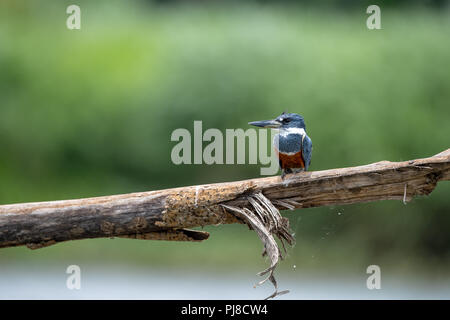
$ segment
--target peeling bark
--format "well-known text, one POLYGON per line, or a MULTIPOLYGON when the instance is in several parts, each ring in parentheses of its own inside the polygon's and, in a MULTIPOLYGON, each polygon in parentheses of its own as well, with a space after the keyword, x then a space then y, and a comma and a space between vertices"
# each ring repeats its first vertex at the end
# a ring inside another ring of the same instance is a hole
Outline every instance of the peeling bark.
POLYGON ((414 196, 427 195, 433 191, 439 181, 450 180, 450 148, 434 157, 402 162, 392 162, 384 161, 364 166, 309 172, 303 172, 286 176, 284 182, 279 176, 241 181, 178 188, 163 190, 83 199, 4 205, 0 206, 0 247, 6 247, 26 245, 31 248, 38 248, 69 240, 105 237, 123 237, 141 239, 156 239, 190 241, 200 241, 207 238, 207 233, 184 229, 199 226, 235 223, 244 223, 242 219, 222 206, 254 209, 248 197, 260 193, 281 210, 384 200, 410 201, 414 196))

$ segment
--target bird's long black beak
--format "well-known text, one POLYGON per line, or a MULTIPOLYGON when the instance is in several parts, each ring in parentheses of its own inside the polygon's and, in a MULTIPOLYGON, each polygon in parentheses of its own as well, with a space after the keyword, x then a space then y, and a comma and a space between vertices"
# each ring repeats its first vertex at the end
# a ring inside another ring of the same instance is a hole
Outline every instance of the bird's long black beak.
POLYGON ((281 125, 281 123, 275 120, 262 120, 264 121, 259 121, 249 122, 248 124, 259 127, 268 128, 279 128, 281 125))

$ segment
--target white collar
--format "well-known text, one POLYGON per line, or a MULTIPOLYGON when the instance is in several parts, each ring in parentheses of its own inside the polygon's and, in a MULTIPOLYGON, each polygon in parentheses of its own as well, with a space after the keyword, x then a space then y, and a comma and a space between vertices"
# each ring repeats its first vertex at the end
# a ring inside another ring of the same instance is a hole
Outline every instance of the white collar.
POLYGON ((306 135, 306 133, 304 129, 302 128, 297 128, 293 127, 291 128, 284 128, 280 129, 280 134, 284 136, 291 134, 300 134, 302 136, 306 135))

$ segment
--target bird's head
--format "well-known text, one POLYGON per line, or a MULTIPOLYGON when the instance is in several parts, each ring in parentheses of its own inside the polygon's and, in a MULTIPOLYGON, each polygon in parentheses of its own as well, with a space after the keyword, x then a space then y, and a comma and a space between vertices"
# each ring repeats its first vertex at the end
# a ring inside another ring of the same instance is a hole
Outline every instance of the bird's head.
POLYGON ((272 120, 268 120, 249 122, 250 125, 267 128, 277 128, 281 129, 294 128, 298 128, 305 129, 305 123, 303 117, 295 113, 288 113, 284 112, 279 116, 272 120))

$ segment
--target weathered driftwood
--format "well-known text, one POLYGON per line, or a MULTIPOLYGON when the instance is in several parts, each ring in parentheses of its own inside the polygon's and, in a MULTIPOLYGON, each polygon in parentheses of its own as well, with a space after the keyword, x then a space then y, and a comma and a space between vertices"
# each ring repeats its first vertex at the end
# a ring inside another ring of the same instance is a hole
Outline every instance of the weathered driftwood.
POLYGON ((25 245, 31 248, 38 248, 63 241, 89 238, 114 237, 192 241, 200 241, 208 238, 208 233, 184 229, 199 226, 244 222, 228 208, 252 208, 249 197, 261 193, 279 209, 288 209, 347 204, 391 199, 395 200, 410 201, 414 196, 427 195, 435 188, 438 181, 450 180, 450 148, 434 157, 402 162, 391 162, 385 161, 363 166, 301 173, 288 175, 283 182, 279 176, 224 183, 184 187, 164 190, 82 199, 6 205, 0 206, 0 247, 7 247, 25 245))

